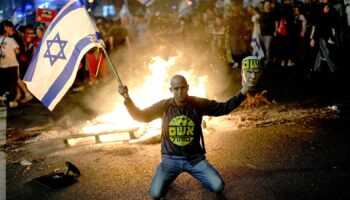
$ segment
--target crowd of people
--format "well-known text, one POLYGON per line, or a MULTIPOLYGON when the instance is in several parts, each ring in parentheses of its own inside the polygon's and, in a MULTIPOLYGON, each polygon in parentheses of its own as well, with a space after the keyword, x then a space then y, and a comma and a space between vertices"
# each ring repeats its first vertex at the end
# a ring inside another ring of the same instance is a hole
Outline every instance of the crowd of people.
POLYGON ((1 22, 0 31, 1 50, 0 67, 0 105, 7 105, 10 107, 17 107, 19 102, 21 103, 25 103, 33 99, 33 97, 22 80, 28 67, 34 52, 39 44, 44 32, 44 27, 40 26, 35 29, 33 26, 29 25, 21 28, 21 30, 16 30, 14 24, 10 21, 6 20, 6 21, 1 22))
MULTIPOLYGON (((265 68, 280 67, 301 67, 306 71, 316 71, 325 70, 333 72, 341 68, 341 59, 339 55, 346 50, 350 43, 350 22, 345 11, 348 6, 344 2, 337 0, 330 2, 326 0, 313 1, 309 0, 299 1, 283 0, 282 2, 276 1, 263 1, 255 7, 251 6, 243 7, 241 2, 234 2, 229 6, 219 8, 215 7, 195 10, 186 16, 181 16, 176 12, 155 14, 151 16, 144 15, 124 16, 116 20, 100 18, 96 19, 96 24, 105 43, 108 53, 125 50, 123 53, 137 55, 139 49, 146 46, 150 48, 164 43, 193 48, 205 55, 214 55, 226 65, 233 68, 238 67, 243 57, 254 55, 258 57, 265 68)), ((33 98, 22 80, 37 46, 39 45, 47 25, 42 24, 38 26, 26 25, 16 29, 11 21, 1 21, 0 37, 1 47, 0 70, 0 102, 10 107, 16 107, 20 103, 26 103, 33 98)), ((95 84, 108 81, 109 74, 105 57, 100 49, 94 48, 87 53, 82 62, 72 91, 82 91, 86 83, 95 84)), ((204 56, 200 59, 213 59, 213 56, 204 56)))

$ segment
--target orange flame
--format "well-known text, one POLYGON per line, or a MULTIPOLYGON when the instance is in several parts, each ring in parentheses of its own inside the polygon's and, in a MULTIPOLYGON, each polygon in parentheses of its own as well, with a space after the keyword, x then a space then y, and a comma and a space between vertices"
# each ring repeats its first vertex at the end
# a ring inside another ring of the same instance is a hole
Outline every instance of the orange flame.
MULTIPOLYGON (((171 57, 166 60, 159 56, 155 57, 152 57, 152 61, 148 66, 150 73, 150 75, 142 85, 138 87, 131 88, 130 95, 137 106, 142 109, 162 99, 172 97, 168 87, 171 77, 168 72, 170 68, 176 66, 177 62, 176 62, 179 56, 171 57)), ((111 130, 123 130, 139 128, 143 127, 145 124, 134 121, 128 113, 124 105, 120 104, 117 104, 113 111, 107 114, 101 115, 94 119, 94 123, 88 122, 82 130, 83 133, 92 134, 103 132, 111 132, 111 130)), ((189 95, 204 97, 206 97, 205 83, 208 81, 206 76, 195 77, 193 70, 188 71, 179 71, 177 74, 183 75, 187 79, 190 86, 189 95)), ((161 122, 160 118, 148 124, 150 126, 160 131, 161 122)), ((140 133, 139 135, 148 134, 147 133, 140 133)), ((147 138, 145 135, 141 138, 147 138)), ((153 133, 149 135, 154 135, 154 130, 153 133)), ((149 131, 149 128, 145 129, 149 131)))

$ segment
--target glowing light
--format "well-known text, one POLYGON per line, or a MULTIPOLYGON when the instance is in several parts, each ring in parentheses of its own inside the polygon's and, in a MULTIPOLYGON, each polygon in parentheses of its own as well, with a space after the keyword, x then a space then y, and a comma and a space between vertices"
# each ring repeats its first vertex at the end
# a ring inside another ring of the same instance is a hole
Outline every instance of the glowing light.
POLYGON ((121 133, 117 133, 104 135, 100 135, 99 138, 100 142, 108 142, 119 141, 123 141, 130 140, 130 136, 128 132, 125 132, 121 133))
POLYGON ((28 10, 32 10, 33 6, 29 4, 26 4, 25 6, 25 10, 28 11, 28 10))
POLYGON ((89 144, 93 144, 96 143, 95 137, 94 136, 90 136, 88 137, 72 138, 66 139, 66 144, 70 146, 83 145, 89 144))
MULTIPOLYGON (((138 86, 130 86, 130 95, 138 107, 142 109, 149 106, 162 99, 171 97, 172 96, 168 88, 171 77, 169 74, 170 69, 177 65, 177 61, 180 56, 182 56, 181 52, 176 56, 170 57, 166 60, 159 56, 153 57, 148 65, 149 73, 146 77, 143 84, 138 86), (150 91, 156 91, 151 94, 150 96, 150 91)), ((132 129, 137 130, 136 134, 140 137, 136 141, 145 140, 160 134, 161 120, 155 120, 147 124, 134 121, 129 114, 123 104, 119 101, 114 109, 114 110, 107 114, 101 115, 97 117, 92 121, 88 122, 86 126, 82 130, 83 133, 89 134, 94 133, 109 132, 112 130, 125 130, 132 129)), ((175 74, 182 74, 187 79, 190 86, 189 95, 204 97, 206 97, 205 85, 207 81, 207 76, 196 76, 193 70, 188 71, 180 71, 175 74)), ((104 141, 112 140, 111 138, 105 137, 104 141)))

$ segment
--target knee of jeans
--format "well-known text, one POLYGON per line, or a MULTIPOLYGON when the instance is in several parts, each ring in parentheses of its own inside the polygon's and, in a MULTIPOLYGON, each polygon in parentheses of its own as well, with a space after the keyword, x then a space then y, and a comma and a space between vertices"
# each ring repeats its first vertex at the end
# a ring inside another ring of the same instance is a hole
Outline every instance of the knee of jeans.
POLYGON ((216 193, 221 192, 224 190, 224 185, 225 185, 223 181, 221 180, 216 182, 214 182, 216 183, 211 186, 211 190, 216 193))
POLYGON ((151 187, 149 193, 152 198, 157 199, 161 198, 162 197, 162 193, 160 189, 159 188, 151 187))

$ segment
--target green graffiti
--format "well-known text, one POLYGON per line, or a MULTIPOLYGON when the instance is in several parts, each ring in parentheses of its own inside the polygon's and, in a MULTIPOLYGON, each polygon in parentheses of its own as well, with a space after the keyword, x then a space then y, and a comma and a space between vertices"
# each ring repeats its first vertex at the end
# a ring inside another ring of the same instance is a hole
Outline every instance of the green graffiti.
POLYGON ((169 123, 169 135, 170 141, 179 146, 184 146, 190 143, 194 138, 194 129, 195 125, 193 120, 184 115, 180 115, 182 116, 177 116, 172 119, 169 123))

